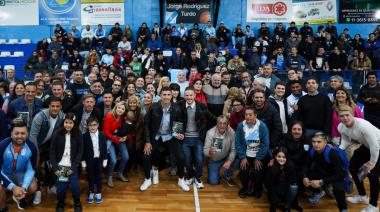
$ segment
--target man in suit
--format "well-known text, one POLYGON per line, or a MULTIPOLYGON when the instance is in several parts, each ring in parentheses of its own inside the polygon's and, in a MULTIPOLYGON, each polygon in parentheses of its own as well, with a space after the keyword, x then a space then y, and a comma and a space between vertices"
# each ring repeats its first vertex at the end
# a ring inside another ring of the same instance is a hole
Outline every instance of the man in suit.
MULTIPOLYGON (((75 106, 72 110, 76 117, 75 122, 75 124, 80 127, 79 128, 82 134, 86 133, 87 129, 87 119, 91 116, 97 117, 101 117, 101 113, 99 111, 95 106, 96 100, 94 95, 90 93, 88 93, 84 95, 83 94, 82 103, 75 106)), ((102 122, 100 120, 100 126, 102 122)))

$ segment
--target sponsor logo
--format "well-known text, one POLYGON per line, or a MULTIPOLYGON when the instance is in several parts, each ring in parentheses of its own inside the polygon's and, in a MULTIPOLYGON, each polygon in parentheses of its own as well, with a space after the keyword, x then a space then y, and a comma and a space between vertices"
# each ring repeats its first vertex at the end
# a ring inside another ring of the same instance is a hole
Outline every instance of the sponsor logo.
POLYGON ((287 5, 283 2, 277 2, 273 4, 252 4, 252 10, 257 14, 273 14, 277 16, 282 16, 286 14, 287 10, 287 5))
POLYGON ((76 5, 78 0, 41 0, 41 4, 44 9, 51 13, 56 14, 64 14, 69 12, 74 9, 74 8, 76 5))

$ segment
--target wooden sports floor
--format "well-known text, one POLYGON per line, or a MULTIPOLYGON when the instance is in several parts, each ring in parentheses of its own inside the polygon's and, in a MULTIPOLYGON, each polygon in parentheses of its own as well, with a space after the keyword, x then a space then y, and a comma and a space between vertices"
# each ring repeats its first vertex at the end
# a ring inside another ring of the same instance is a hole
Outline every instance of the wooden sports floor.
MULTIPOLYGON (((188 192, 183 192, 177 185, 177 177, 169 176, 167 170, 160 171, 160 184, 151 186, 146 192, 139 192, 140 183, 141 185, 143 178, 142 170, 137 173, 128 175, 129 182, 125 183, 115 179, 114 181, 115 187, 112 189, 107 187, 103 178, 103 204, 87 204, 86 200, 87 196, 87 184, 82 175, 81 180, 81 198, 83 207, 83 211, 98 212, 102 212, 165 211, 195 211, 194 195, 193 188, 188 192)), ((259 199, 249 197, 242 199, 237 195, 239 187, 230 187, 222 182, 220 185, 212 186, 205 183, 205 188, 201 190, 198 189, 200 211, 219 212, 226 211, 250 211, 254 212, 269 211, 269 207, 266 198, 266 193, 259 199)), ((304 209, 304 211, 319 212, 334 212, 338 211, 335 200, 325 196, 319 204, 315 206, 310 204, 305 198, 300 198, 300 204, 304 209)), ((46 212, 51 211, 55 211, 55 194, 47 194, 45 188, 42 195, 42 203, 38 206, 34 206, 29 203, 27 211, 46 212)), ((65 211, 73 211, 73 204, 71 194, 67 192, 65 211)), ((365 206, 348 204, 348 211, 356 212, 365 206)), ((8 198, 8 206, 11 212, 18 210, 14 202, 8 198)), ((369 194, 368 181, 366 181, 367 191, 369 194)), ((237 175, 234 180, 238 183, 237 175)), ((204 177, 203 182, 207 181, 204 177)))

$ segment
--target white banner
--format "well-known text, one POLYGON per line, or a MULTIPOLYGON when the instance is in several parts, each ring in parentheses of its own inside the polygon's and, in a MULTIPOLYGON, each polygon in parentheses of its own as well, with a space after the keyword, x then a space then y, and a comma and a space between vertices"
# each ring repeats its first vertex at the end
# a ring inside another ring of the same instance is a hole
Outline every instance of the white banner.
POLYGON ((0 0, 0 25, 4 26, 27 25, 39 25, 39 18, 38 1, 36 0, 0 0))
POLYGON ((316 24, 325 23, 329 21, 336 22, 337 18, 337 7, 336 0, 321 0, 317 1, 303 0, 293 0, 293 12, 291 17, 293 21, 297 22, 297 24, 303 24, 303 22, 307 21, 311 24, 316 24))
POLYGON ((247 0, 247 22, 288 22, 291 17, 292 5, 292 1, 290 0, 276 0, 272 1, 264 0, 247 0))
POLYGON ((105 25, 114 25, 117 21, 120 25, 124 25, 124 3, 94 3, 90 4, 81 4, 81 24, 84 25, 96 25, 100 24, 105 25))

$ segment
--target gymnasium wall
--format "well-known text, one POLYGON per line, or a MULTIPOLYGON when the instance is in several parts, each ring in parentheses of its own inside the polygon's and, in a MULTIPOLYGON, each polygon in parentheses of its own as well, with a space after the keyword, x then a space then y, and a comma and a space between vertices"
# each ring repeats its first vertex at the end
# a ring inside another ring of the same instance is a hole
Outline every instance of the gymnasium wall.
MULTIPOLYGON (((135 33, 142 22, 146 22, 150 28, 155 22, 159 22, 159 0, 125 0, 125 22, 131 26, 135 33)), ((221 0, 220 3, 218 21, 224 21, 226 26, 231 29, 238 23, 242 23, 243 25, 250 24, 256 34, 259 24, 260 23, 246 23, 246 7, 247 3, 246 0, 221 0)), ((0 37, 5 39, 16 38, 20 39, 25 38, 31 38, 33 43, 36 43, 41 39, 51 36, 54 30, 54 26, 0 26, 0 37)), ((353 35, 360 32, 364 38, 365 37, 376 28, 376 24, 336 24, 338 28, 338 32, 340 32, 345 28, 349 28, 352 36, 353 35)), ((105 26, 105 30, 109 30, 111 26, 105 26)), ((275 24, 268 24, 269 27, 273 28, 275 24)), ((64 26, 65 29, 69 29, 71 26, 64 26)), ((317 24, 314 27, 316 32, 317 24)))

